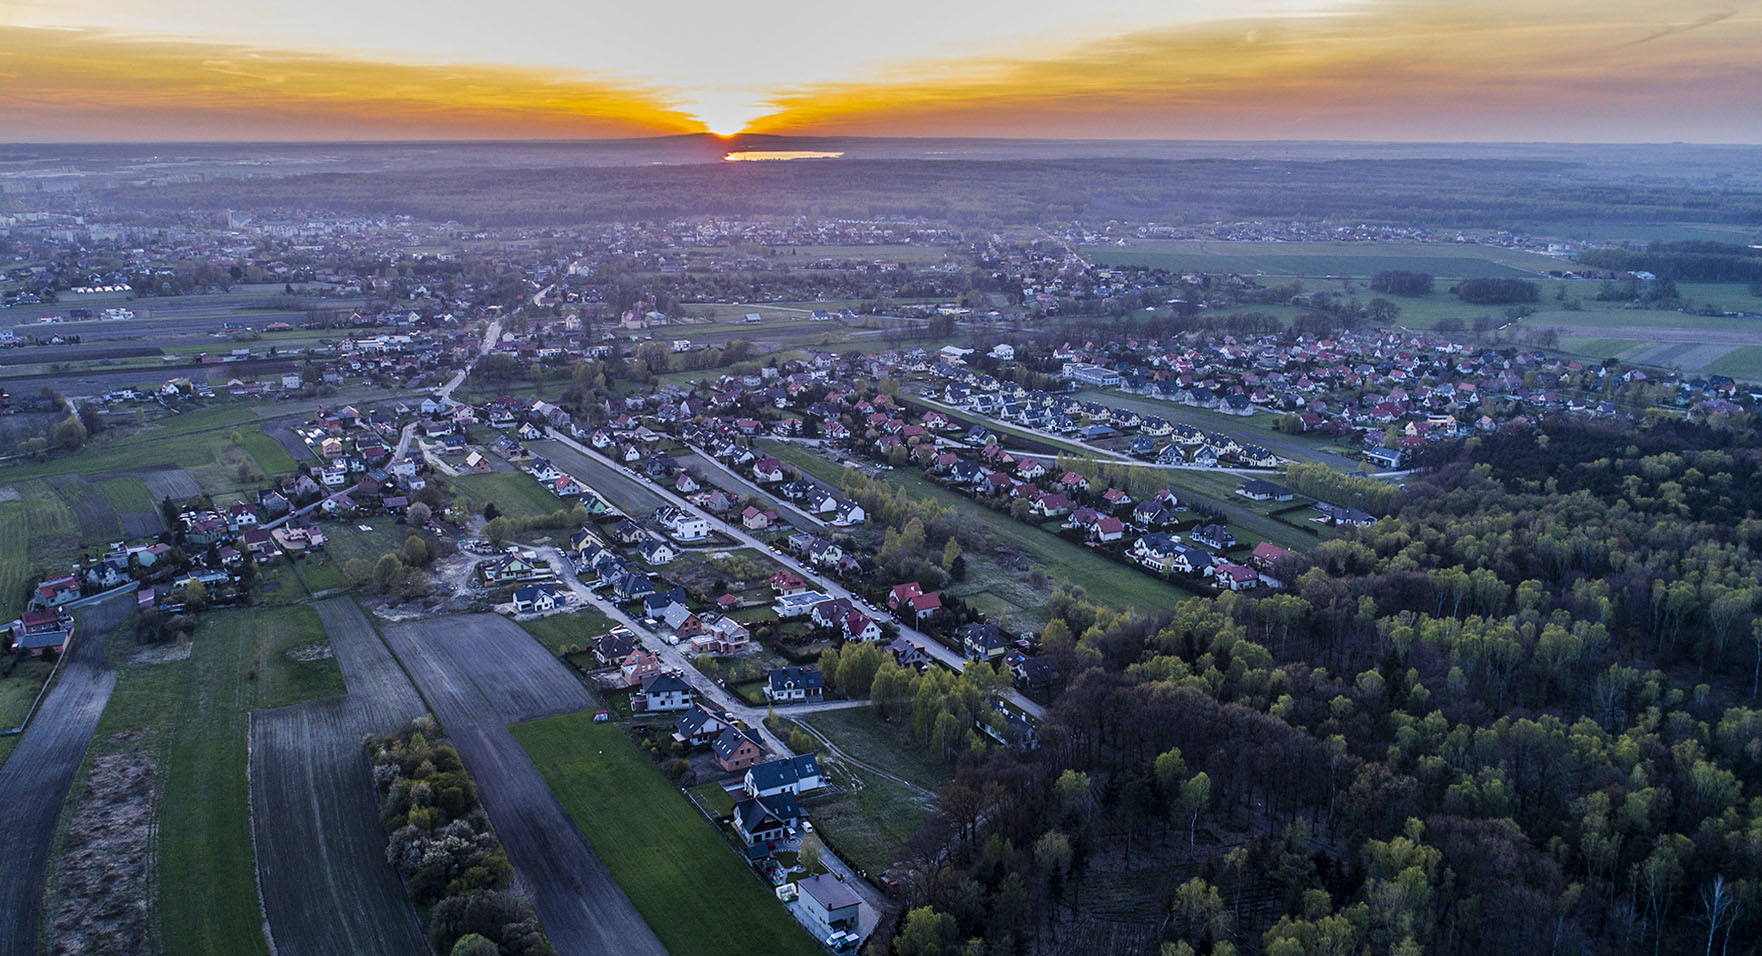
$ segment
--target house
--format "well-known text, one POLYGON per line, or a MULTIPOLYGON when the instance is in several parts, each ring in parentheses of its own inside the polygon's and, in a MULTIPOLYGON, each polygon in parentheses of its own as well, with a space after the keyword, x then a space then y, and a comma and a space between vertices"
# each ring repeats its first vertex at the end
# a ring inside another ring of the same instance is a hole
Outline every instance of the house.
POLYGON ((768 674, 764 693, 767 700, 773 703, 785 703, 809 701, 817 701, 823 698, 823 675, 819 669, 811 667, 789 667, 771 670, 768 674))
POLYGON ((62 653, 71 639, 74 629, 74 617, 65 610, 52 608, 27 611, 9 624, 10 648, 14 653, 34 655, 40 655, 48 651, 62 653))
POLYGON ((692 652, 724 654, 736 653, 746 648, 750 642, 750 630, 743 624, 725 615, 716 615, 702 622, 702 633, 692 638, 690 644, 692 652))
POLYGON ((1012 655, 1014 659, 1010 663, 1009 667, 1013 681, 1016 687, 1028 693, 1040 693, 1051 689, 1057 680, 1059 671, 1056 660, 1048 655, 1012 655))
POLYGON ((516 613, 541 613, 553 610, 558 606, 559 596, 556 587, 546 584, 536 584, 515 589, 513 593, 513 605, 516 613))
POLYGON ((506 554, 494 559, 479 563, 476 569, 485 586, 494 586, 545 580, 553 576, 553 571, 547 562, 529 559, 519 554, 506 554))
POLYGON ((619 668, 622 685, 626 687, 638 687, 651 677, 659 675, 662 667, 661 660, 657 654, 640 647, 634 647, 619 664, 619 668))
POLYGON ((792 796, 787 794, 780 794, 767 798, 750 798, 737 804, 733 811, 732 826, 750 853, 762 855, 788 839, 788 835, 794 831, 801 819, 800 810, 792 796))
POLYGON ((749 768, 744 778, 745 789, 750 797, 760 798, 781 794, 798 794, 820 789, 826 785, 817 764, 817 757, 811 752, 797 756, 782 758, 755 765, 749 768))
POLYGON ((904 605, 908 605, 912 599, 923 595, 924 593, 919 583, 915 581, 896 585, 890 590, 887 600, 889 609, 897 611, 904 605))
POLYGON ((1220 561, 1213 567, 1212 576, 1217 583, 1234 591, 1246 590, 1256 587, 1259 583, 1259 574, 1254 568, 1229 562, 1220 561))
POLYGON ((897 637, 889 644, 887 649, 899 666, 921 670, 929 666, 933 659, 922 645, 902 637, 897 637))
POLYGON ((1330 525, 1341 525, 1357 527, 1367 527, 1376 523, 1375 516, 1362 510, 1346 506, 1339 506, 1324 502, 1318 502, 1315 509, 1321 513, 1323 520, 1330 525))
POLYGON ((636 638, 628 634, 604 634, 594 641, 592 647, 593 654, 598 664, 603 667, 615 666, 625 661, 637 646, 636 638))
POLYGON ((487 473, 493 470, 493 463, 479 451, 473 450, 466 457, 464 464, 468 471, 476 474, 487 473))
POLYGON ((774 592, 779 595, 797 594, 808 589, 808 585, 799 575, 788 569, 782 569, 771 577, 769 583, 774 592))
POLYGON ((1174 561, 1182 547, 1174 537, 1163 533, 1151 533, 1140 537, 1135 543, 1132 550, 1132 557, 1141 566, 1159 573, 1167 573, 1173 566, 1174 561))
POLYGON ((831 874, 820 874, 797 881, 800 914, 805 917, 805 923, 817 938, 825 939, 835 933, 857 934, 859 927, 861 899, 849 886, 831 874))
POLYGON ((1260 479, 1252 479, 1244 483, 1236 490, 1237 494, 1254 501, 1289 501, 1295 497, 1294 492, 1280 485, 1260 479))
POLYGON ((659 537, 649 536, 639 546, 639 552, 645 562, 652 566, 657 566, 669 563, 677 556, 673 547, 659 537))
POLYGON ((992 661, 1002 656, 1007 650, 1010 643, 1007 637, 996 625, 988 623, 973 623, 964 626, 958 631, 964 656, 971 661, 992 661))
POLYGON ((82 587, 77 575, 66 575, 57 578, 46 580, 38 585, 31 600, 33 606, 41 608, 53 608, 79 599, 82 595, 82 587))
POLYGON ((746 529, 756 531, 768 529, 777 517, 775 511, 762 511, 754 506, 748 506, 741 514, 741 523, 746 529))
POLYGON ((1108 516, 1099 519, 1089 526, 1089 534, 1092 539, 1100 543, 1108 543, 1120 540, 1124 536, 1125 528, 1124 523, 1116 517, 1108 516))
POLYGON ((1263 541, 1254 547, 1251 557, 1252 564, 1264 571, 1270 570, 1279 562, 1292 556, 1292 552, 1269 542, 1263 541))
POLYGON ((752 464, 752 473, 756 481, 762 484, 779 482, 784 480, 785 476, 783 463, 778 458, 766 456, 757 460, 752 464))
POLYGON ((674 603, 667 606, 658 618, 660 627, 682 638, 689 638, 702 632, 702 624, 696 614, 680 603, 674 603))
POLYGON ((719 767, 727 773, 750 768, 762 758, 764 751, 753 733, 728 726, 711 743, 712 752, 719 767))
POLYGON ((639 713, 680 711, 692 707, 695 701, 695 690, 680 677, 663 673, 644 679, 639 690, 632 696, 632 710, 639 713))
POLYGON ((1191 531, 1190 537, 1197 543, 1219 550, 1225 550, 1235 545, 1236 540, 1231 532, 1225 526, 1218 524, 1203 524, 1191 531))
POLYGON ((773 610, 781 620, 809 615, 815 607, 828 601, 828 596, 820 592, 802 590, 783 594, 773 603, 773 610))
POLYGON ((683 542, 701 540, 709 536, 710 531, 707 519, 681 509, 664 509, 657 517, 669 533, 675 540, 683 542))
POLYGON ((687 592, 681 587, 675 587, 663 592, 655 592, 644 599, 643 610, 643 617, 659 619, 671 605, 685 606, 689 599, 687 592))
POLYGON ((944 609, 938 592, 930 592, 912 597, 908 603, 915 620, 921 622, 935 616, 944 609))

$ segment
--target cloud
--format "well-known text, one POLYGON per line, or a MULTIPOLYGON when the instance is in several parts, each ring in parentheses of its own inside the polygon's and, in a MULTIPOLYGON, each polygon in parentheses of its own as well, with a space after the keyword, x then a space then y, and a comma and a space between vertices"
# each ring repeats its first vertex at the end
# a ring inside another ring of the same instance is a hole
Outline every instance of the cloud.
POLYGON ((872 82, 796 88, 773 97, 774 112, 749 125, 750 132, 776 133, 1164 138, 1311 138, 1436 140, 1605 139, 1756 141, 1762 138, 1762 15, 1701 3, 1572 0, 1544 5, 1495 0, 1443 4, 1413 0, 1383 0, 1328 15, 1246 20, 1137 31, 1039 59, 978 56, 961 60, 899 64, 872 82))
POLYGON ((467 65, 437 67, 394 64, 211 44, 125 39, 94 31, 0 27, 0 61, 10 75, 0 98, 0 126, 14 140, 218 140, 565 138, 635 136, 702 131, 702 123, 676 106, 671 95, 638 85, 580 79, 514 68, 467 65))

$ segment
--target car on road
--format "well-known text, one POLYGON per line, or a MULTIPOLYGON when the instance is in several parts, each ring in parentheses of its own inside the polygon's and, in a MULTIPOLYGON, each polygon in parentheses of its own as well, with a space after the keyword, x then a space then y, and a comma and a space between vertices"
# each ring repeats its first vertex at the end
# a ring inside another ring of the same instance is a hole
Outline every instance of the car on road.
POLYGON ((807 833, 814 833, 814 828, 811 822, 804 819, 801 824, 802 830, 807 833))

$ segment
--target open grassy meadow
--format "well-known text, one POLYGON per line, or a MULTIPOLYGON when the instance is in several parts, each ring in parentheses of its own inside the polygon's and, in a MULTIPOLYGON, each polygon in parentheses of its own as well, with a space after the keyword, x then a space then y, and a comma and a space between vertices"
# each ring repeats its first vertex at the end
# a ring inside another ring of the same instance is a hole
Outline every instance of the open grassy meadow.
POLYGON ((1369 276, 1382 270, 1405 270, 1459 278, 1528 276, 1561 266, 1562 260, 1529 252, 1472 244, 1401 242, 1321 243, 1236 242, 1205 240, 1137 241, 1126 247, 1092 247, 1082 250, 1084 256, 1101 265, 1148 266, 1183 271, 1279 276, 1369 276))
POLYGON ((821 951, 683 793, 669 783, 617 726, 593 723, 591 714, 580 713, 512 727, 513 733, 595 851, 672 956, 813 956, 821 951))
POLYGON ((519 623, 524 629, 554 654, 563 654, 565 648, 581 648, 587 646, 593 638, 608 632, 612 626, 611 620, 595 607, 590 606, 565 614, 556 614, 519 623))
POLYGON ((465 496, 473 513, 481 513, 486 504, 493 502, 501 514, 516 518, 546 515, 571 505, 545 489, 529 475, 522 472, 511 471, 464 475, 451 479, 453 486, 465 496))

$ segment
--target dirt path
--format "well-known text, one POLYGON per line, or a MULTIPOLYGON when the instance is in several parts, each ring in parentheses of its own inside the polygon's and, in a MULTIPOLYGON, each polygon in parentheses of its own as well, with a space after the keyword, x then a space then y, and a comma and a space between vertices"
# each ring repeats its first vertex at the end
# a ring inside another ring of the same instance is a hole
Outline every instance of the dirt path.
POLYGON ((349 689, 349 695, 251 713, 249 764, 253 831, 258 879, 271 939, 277 956, 345 956, 362 953, 426 956, 429 948, 400 877, 385 860, 385 838, 362 744, 363 736, 386 732, 427 711, 419 695, 366 618, 352 602, 341 597, 316 604, 349 689))
POLYGON ((604 866, 510 732, 507 724, 585 709, 591 701, 577 679, 518 626, 497 616, 472 615, 387 625, 384 637, 422 691, 477 784, 483 803, 523 887, 532 898, 544 930, 563 956, 666 956, 665 949, 604 866))
POLYGON ((55 682, 0 775, 0 847, 5 847, 6 861, 0 868, 0 956, 35 956, 46 863, 63 805, 117 678, 106 654, 107 641, 134 611, 134 596, 124 593, 79 612, 75 640, 55 682))

